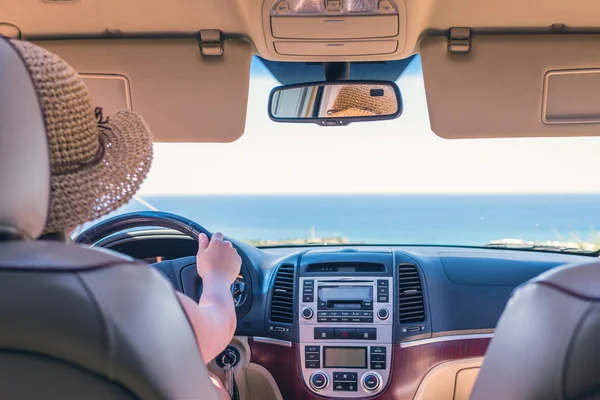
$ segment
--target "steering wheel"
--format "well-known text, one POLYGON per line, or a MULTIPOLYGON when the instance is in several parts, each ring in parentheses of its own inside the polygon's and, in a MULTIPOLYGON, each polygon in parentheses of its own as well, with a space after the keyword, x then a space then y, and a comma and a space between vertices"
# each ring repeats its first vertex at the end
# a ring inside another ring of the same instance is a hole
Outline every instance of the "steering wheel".
POLYGON ((92 246, 104 238, 121 231, 129 229, 147 226, 161 227, 171 229, 184 234, 197 241, 200 233, 206 234, 210 241, 212 234, 198 223, 178 215, 159 211, 141 211, 118 215, 112 218, 102 221, 83 232, 75 238, 74 242, 80 244, 87 244, 92 246))
MULTIPOLYGON (((124 214, 102 221, 83 232, 74 239, 74 243, 85 244, 92 246, 98 245, 100 241, 116 233, 129 229, 143 227, 159 227, 171 229, 184 234, 197 241, 200 233, 206 234, 210 241, 212 234, 200 224, 179 215, 157 211, 141 211, 124 214)), ((150 264, 152 268, 156 269, 168 278, 176 290, 180 291, 197 301, 201 295, 202 291, 201 279, 197 274, 195 256, 192 256, 150 264)), ((244 307, 240 307, 249 297, 246 288, 246 278, 248 274, 244 273, 245 267, 242 263, 241 275, 232 286, 231 290, 236 306, 238 317, 248 311, 249 303, 244 307)), ((246 256, 234 243, 233 245, 244 261, 246 256)))

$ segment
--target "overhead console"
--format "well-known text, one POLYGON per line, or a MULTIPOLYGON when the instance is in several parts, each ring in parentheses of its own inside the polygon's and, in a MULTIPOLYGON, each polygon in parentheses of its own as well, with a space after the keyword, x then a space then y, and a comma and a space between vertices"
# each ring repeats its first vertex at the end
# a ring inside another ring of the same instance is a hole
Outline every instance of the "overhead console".
POLYGON ((404 46, 406 13, 403 0, 266 0, 263 4, 263 10, 265 37, 270 51, 279 55, 302 57, 318 57, 322 61, 348 58, 349 57, 393 54, 402 50, 404 46))

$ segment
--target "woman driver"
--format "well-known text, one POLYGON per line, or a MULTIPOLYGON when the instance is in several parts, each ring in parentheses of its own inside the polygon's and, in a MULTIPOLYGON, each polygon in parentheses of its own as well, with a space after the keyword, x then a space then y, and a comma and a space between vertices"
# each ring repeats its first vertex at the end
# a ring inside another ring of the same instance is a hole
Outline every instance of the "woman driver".
MULTIPOLYGON (((81 224, 104 216, 130 200, 146 176, 152 160, 152 136, 143 118, 132 111, 122 110, 112 115, 103 116, 100 108, 94 109, 86 88, 80 76, 61 58, 31 43, 19 41, 10 41, 27 65, 40 101, 46 126, 51 168, 51 198, 50 211, 45 230, 45 236, 65 238, 65 234, 81 224)), ((231 243, 223 240, 223 234, 215 233, 210 243, 206 235, 200 235, 197 259, 197 269, 204 282, 204 290, 199 304, 181 293, 176 294, 193 327, 200 351, 206 364, 224 350, 234 335, 237 320, 230 287, 240 272, 241 260, 231 243)), ((214 382, 224 399, 230 398, 214 377, 214 382)))

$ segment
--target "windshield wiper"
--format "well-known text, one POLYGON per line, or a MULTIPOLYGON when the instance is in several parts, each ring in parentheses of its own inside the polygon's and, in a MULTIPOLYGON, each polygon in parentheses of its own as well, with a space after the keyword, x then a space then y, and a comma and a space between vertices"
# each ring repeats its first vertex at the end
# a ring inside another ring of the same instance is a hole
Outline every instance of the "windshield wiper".
POLYGON ((550 252, 554 252, 574 254, 590 256, 600 256, 600 250, 586 250, 580 248, 556 245, 537 244, 517 243, 489 243, 483 247, 509 249, 518 250, 550 252))

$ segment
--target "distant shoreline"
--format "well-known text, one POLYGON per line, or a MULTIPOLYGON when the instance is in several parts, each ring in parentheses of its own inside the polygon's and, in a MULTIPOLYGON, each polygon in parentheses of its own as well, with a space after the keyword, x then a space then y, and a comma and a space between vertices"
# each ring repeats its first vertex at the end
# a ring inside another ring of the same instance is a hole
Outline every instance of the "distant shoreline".
MULTIPOLYGON (((578 250, 595 251, 600 249, 600 243, 584 241, 543 241, 539 242, 535 241, 528 241, 520 239, 514 239, 506 238, 504 239, 490 241, 487 245, 491 247, 504 245, 516 247, 521 246, 525 249, 533 246, 559 248, 578 250)), ((336 237, 320 238, 302 238, 275 240, 247 240, 245 242, 253 246, 262 247, 285 245, 336 245, 359 244, 369 244, 367 243, 361 243, 351 242, 348 238, 337 236, 336 237)))

